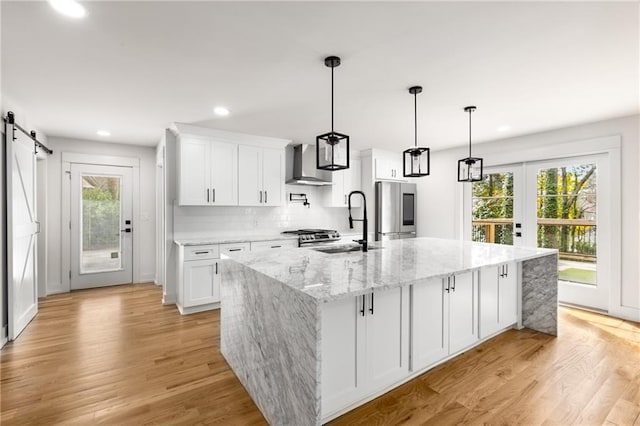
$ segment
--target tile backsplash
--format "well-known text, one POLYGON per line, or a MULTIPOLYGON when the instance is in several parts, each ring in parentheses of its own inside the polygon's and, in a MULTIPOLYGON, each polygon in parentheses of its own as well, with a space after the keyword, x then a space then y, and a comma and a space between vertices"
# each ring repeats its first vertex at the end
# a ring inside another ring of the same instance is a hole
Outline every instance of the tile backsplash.
MULTIPOLYGON (((186 207, 174 206, 174 238, 198 238, 204 236, 215 236, 228 235, 249 236, 253 234, 275 234, 287 230, 306 228, 323 228, 344 231, 348 229, 348 209, 343 207, 323 207, 321 189, 310 187, 287 187, 285 203, 282 207, 186 207), (307 194, 311 204, 308 208, 300 202, 288 202, 290 192, 307 194)), ((360 208, 353 209, 354 217, 361 217, 360 208)), ((362 228, 357 224, 356 230, 362 228)))

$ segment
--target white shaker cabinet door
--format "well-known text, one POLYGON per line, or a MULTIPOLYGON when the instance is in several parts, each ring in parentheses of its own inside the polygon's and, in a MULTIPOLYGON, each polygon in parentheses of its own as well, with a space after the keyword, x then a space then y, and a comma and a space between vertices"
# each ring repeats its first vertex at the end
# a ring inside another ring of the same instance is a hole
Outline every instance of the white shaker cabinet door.
POLYGON ((211 190, 209 186, 210 180, 210 172, 209 141, 202 139, 185 137, 181 137, 179 144, 179 204, 184 206, 209 205, 211 194, 207 192, 211 190))
POLYGON ((367 381, 366 387, 369 394, 382 390, 403 378, 408 374, 408 330, 407 326, 408 320, 408 304, 404 300, 406 294, 408 297, 408 289, 398 287, 391 289, 372 293, 365 295, 366 321, 366 347, 364 353, 366 357, 363 379, 367 381))
POLYGON ((218 302, 220 301, 220 280, 218 260, 212 260, 201 260, 184 262, 184 307, 190 307, 218 302))
POLYGON ((492 266, 483 268, 480 270, 479 295, 479 312, 480 338, 483 339, 495 333, 500 329, 499 324, 498 302, 499 294, 498 271, 501 267, 492 266))
POLYGON ((503 329, 517 323, 518 319, 518 305, 517 301, 518 293, 517 263, 511 262, 504 265, 499 278, 499 328, 503 329))
POLYGON ((322 305, 321 332, 321 375, 322 415, 324 417, 356 401, 360 396, 361 390, 358 377, 358 355, 362 353, 364 340, 361 331, 364 318, 360 313, 362 309, 362 297, 349 297, 345 299, 333 301, 322 305))
POLYGON ((284 192, 284 150, 264 148, 262 156, 262 179, 263 201, 262 205, 269 206, 280 206, 283 204, 284 192))
POLYGON ((449 353, 454 354, 470 346, 478 340, 477 307, 477 291, 472 272, 455 275, 449 278, 449 353))
MULTIPOLYGON (((344 178, 344 188, 345 200, 349 193, 355 190, 362 190, 361 165, 361 160, 357 159, 350 161, 350 168, 346 170, 344 178)), ((352 199, 352 207, 362 207, 362 196, 353 196, 352 199)), ((345 205, 347 204, 345 201, 345 205)))
POLYGON ((347 205, 347 194, 344 187, 345 179, 348 170, 341 170, 337 171, 331 172, 331 180, 333 184, 330 186, 331 196, 330 207, 343 207, 347 205))
POLYGON ((412 364, 411 368, 413 372, 419 371, 448 356, 448 298, 443 286, 443 280, 439 277, 420 284, 412 285, 412 310, 412 364))
POLYGON ((230 143, 220 142, 211 142, 211 165, 210 169, 211 177, 211 188, 210 199, 212 205, 222 205, 227 206, 238 205, 238 145, 230 143))
POLYGON ((238 149, 239 156, 238 179, 238 204, 242 206, 258 206, 262 205, 263 198, 262 189, 262 148, 240 145, 238 149))

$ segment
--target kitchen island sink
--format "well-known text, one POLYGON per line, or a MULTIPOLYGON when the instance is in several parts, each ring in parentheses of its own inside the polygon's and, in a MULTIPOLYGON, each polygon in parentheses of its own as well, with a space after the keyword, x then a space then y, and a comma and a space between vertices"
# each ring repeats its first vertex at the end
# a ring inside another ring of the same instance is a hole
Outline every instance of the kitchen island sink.
POLYGON ((222 263, 221 312, 221 350, 226 360, 270 424, 318 425, 328 421, 388 391, 507 329, 524 327, 557 336, 557 251, 429 238, 417 238, 372 243, 367 253, 361 253, 358 246, 282 250, 277 253, 231 254, 222 263))

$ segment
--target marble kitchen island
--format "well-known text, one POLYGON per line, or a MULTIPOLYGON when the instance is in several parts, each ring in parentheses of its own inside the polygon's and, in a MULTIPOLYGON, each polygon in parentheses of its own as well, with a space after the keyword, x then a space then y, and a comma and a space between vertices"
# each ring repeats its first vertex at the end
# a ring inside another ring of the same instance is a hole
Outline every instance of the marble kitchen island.
POLYGON ((557 251, 428 238, 418 238, 371 243, 369 252, 324 253, 311 249, 292 249, 269 253, 231 255, 222 264, 221 311, 221 352, 269 423, 280 425, 310 425, 321 424, 370 400, 509 328, 528 328, 557 336, 557 251))

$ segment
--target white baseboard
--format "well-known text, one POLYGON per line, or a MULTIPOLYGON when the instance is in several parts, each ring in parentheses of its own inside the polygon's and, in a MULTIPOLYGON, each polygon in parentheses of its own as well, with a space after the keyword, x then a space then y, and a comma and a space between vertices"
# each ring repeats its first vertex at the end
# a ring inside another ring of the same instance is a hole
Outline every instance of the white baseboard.
POLYGON ((176 295, 163 295, 163 299, 162 301, 163 305, 175 305, 177 301, 177 299, 176 295))
POLYGON ((61 283, 47 283, 46 294, 48 296, 56 294, 67 293, 69 292, 69 290, 63 288, 61 283))
POLYGON ((154 282, 155 284, 155 273, 142 273, 134 283, 145 283, 154 282))
POLYGON ((3 326, 1 332, 2 333, 0 337, 0 348, 1 348, 7 343, 8 339, 8 331, 7 326, 3 326))

